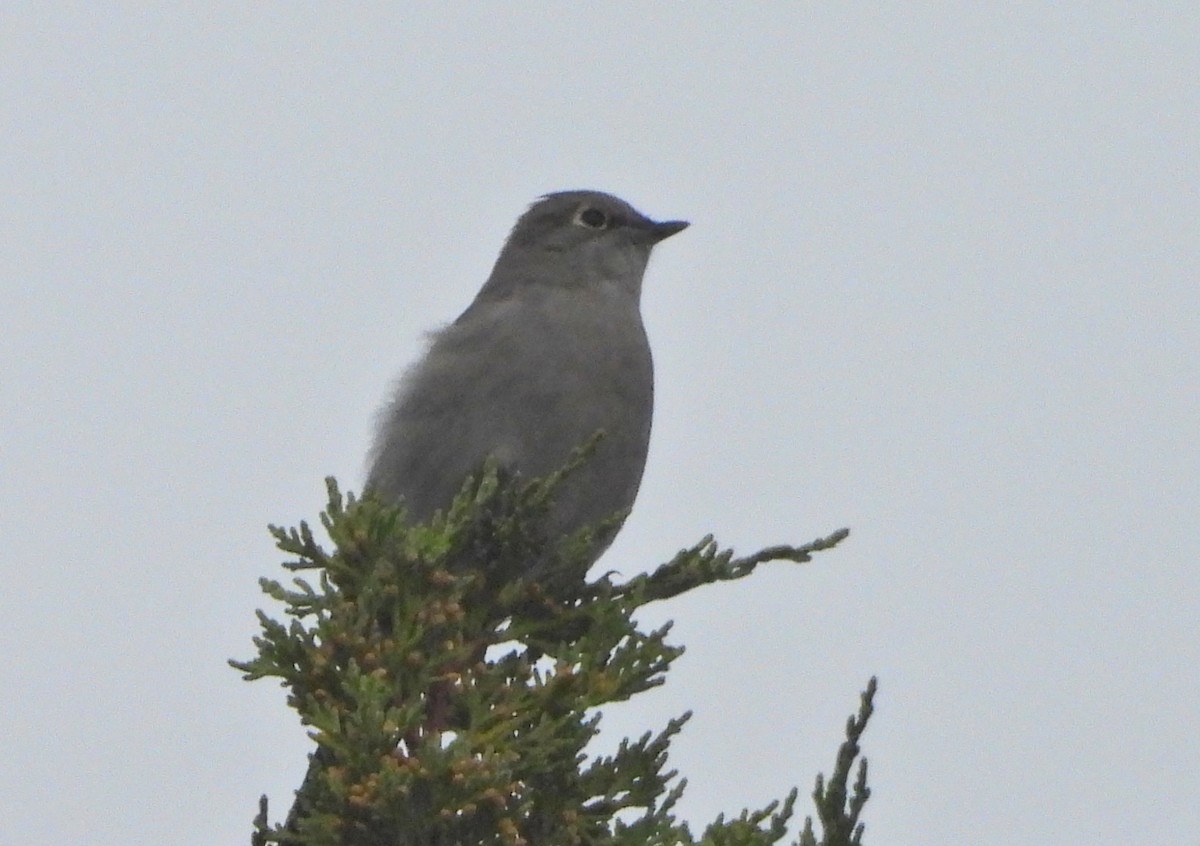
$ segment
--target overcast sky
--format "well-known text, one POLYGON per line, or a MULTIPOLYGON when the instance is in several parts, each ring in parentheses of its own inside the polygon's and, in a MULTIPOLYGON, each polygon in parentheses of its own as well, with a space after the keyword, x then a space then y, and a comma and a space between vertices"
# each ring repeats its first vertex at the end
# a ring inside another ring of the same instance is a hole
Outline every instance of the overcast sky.
POLYGON ((651 609, 646 624, 675 619, 674 641, 688 646, 665 687, 605 716, 606 744, 696 709, 670 760, 691 782, 680 810, 696 831, 719 813, 760 806, 826 771, 868 676, 879 675, 878 713, 864 737, 874 793, 865 813, 867 844, 1194 843, 1200 822, 1200 10, 1196 3, 826 3, 758 4, 745 13, 713 5, 290 4, 8 4, 0 18, 0 280, 0 532, 5 544, 0 622, 0 844, 246 844, 260 792, 285 812, 311 746, 275 683, 245 684, 224 661, 251 656, 260 576, 282 574, 265 524, 315 518, 327 473, 358 489, 374 413, 428 331, 454 318, 476 293, 515 217, 542 192, 583 186, 612 191, 654 217, 691 219, 692 227, 655 250, 642 303, 657 363, 657 405, 649 463, 636 510, 602 564, 632 575, 710 533, 742 552, 852 527, 850 540, 806 566, 783 565, 651 609))

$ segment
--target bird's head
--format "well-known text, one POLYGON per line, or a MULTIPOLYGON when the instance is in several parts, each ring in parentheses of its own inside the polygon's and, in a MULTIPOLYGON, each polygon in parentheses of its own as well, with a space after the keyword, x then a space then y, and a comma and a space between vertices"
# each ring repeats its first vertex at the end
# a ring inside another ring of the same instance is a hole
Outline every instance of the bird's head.
POLYGON ((574 190, 548 194, 536 201, 517 221, 499 257, 485 290, 489 295, 506 295, 516 288, 531 284, 573 287, 615 283, 635 296, 640 294, 641 280, 654 245, 689 226, 685 221, 653 221, 616 196, 597 191, 574 190))

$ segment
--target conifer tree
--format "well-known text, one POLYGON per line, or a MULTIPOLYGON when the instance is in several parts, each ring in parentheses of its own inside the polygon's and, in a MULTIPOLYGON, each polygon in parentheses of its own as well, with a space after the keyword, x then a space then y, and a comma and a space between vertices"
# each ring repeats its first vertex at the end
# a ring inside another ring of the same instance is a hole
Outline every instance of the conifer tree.
MULTIPOLYGON (((409 525, 402 510, 369 497, 342 496, 333 480, 327 480, 329 503, 320 520, 334 546, 326 551, 305 522, 297 529, 270 529, 296 575, 289 586, 264 578, 262 590, 283 605, 287 625, 258 611, 262 629, 253 660, 231 663, 250 679, 277 677, 318 746, 286 822, 271 824, 263 797, 251 843, 308 846, 504 846, 690 844, 745 846, 778 843, 786 834, 798 792, 732 819, 720 817, 696 836, 672 811, 686 784, 666 767, 668 743, 684 726, 688 713, 604 756, 589 756, 585 748, 598 731, 602 708, 660 685, 681 648, 667 642, 670 625, 642 632, 631 619, 637 608, 715 582, 742 578, 769 561, 807 562, 813 553, 833 547, 848 534, 845 529, 800 547, 776 546, 739 559, 707 537, 650 573, 619 583, 606 576, 593 583, 564 584, 528 577, 532 560, 538 573, 573 572, 588 553, 588 532, 553 543, 537 530, 555 487, 583 458, 578 457, 564 471, 544 480, 520 483, 490 468, 466 485, 451 507, 424 525, 409 525)), ((876 690, 873 678, 848 729, 829 782, 818 776, 814 796, 821 835, 808 819, 796 842, 802 846, 861 843, 860 813, 868 797, 865 758, 848 784, 876 690)))

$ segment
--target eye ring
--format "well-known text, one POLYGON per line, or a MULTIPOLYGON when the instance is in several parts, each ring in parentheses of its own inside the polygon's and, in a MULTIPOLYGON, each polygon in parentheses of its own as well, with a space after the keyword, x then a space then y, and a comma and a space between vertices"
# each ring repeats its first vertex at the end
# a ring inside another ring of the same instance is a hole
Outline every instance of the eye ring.
POLYGON ((585 207, 577 212, 575 219, 575 223, 589 229, 599 230, 607 228, 610 222, 609 217, 601 210, 594 207, 585 207))

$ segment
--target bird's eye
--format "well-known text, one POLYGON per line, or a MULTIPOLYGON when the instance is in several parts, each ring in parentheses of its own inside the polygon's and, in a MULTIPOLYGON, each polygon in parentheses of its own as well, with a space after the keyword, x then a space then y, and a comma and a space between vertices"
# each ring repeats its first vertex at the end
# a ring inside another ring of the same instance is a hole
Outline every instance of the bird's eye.
POLYGON ((590 207, 584 209, 577 214, 576 221, 583 226, 594 229, 602 229, 606 227, 609 221, 607 216, 603 211, 590 207))

